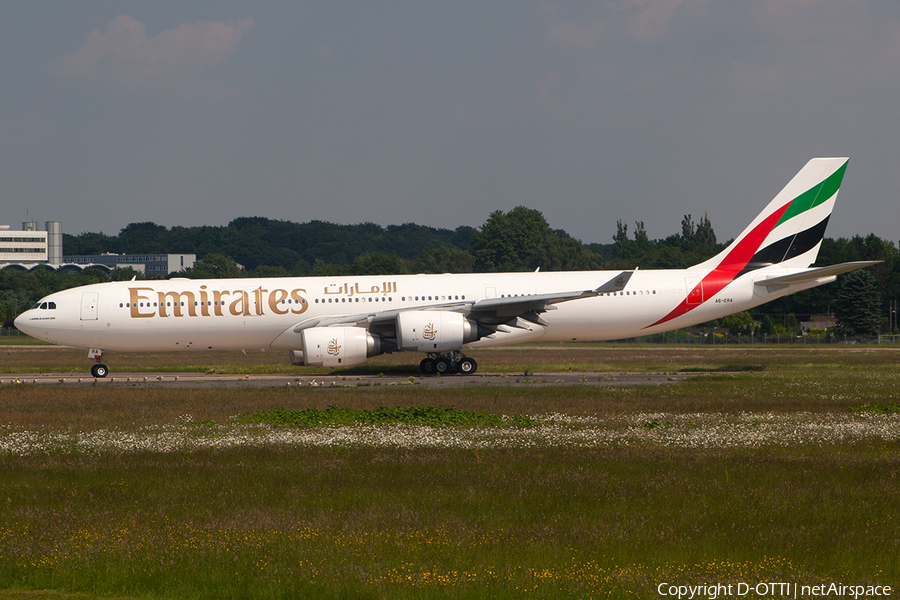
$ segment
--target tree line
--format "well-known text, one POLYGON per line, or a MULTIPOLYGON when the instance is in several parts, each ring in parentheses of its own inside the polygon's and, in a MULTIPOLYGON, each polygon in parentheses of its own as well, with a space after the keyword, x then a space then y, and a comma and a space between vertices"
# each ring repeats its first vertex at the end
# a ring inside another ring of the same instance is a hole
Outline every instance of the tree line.
MULTIPOLYGON (((196 253, 199 259, 194 266, 176 276, 203 278, 263 276, 298 276, 525 271, 593 270, 685 268, 703 261, 724 249, 729 242, 719 243, 707 214, 695 222, 691 215, 684 215, 679 232, 656 241, 648 238, 643 222, 638 221, 630 235, 628 225, 619 220, 610 243, 583 243, 559 229, 552 229, 540 211, 520 206, 506 212, 494 211, 480 228, 440 229, 409 223, 384 227, 373 223, 343 225, 318 221, 299 223, 256 217, 241 217, 222 227, 166 227, 150 222, 129 224, 116 235, 97 233, 64 236, 65 255, 181 253, 196 253)), ((860 289, 850 301, 844 286, 826 284, 758 307, 749 320, 794 330, 794 323, 815 314, 836 314, 865 295, 869 321, 878 325, 853 333, 871 333, 888 330, 887 313, 891 299, 900 298, 900 256, 894 243, 872 235, 823 240, 817 263, 823 265, 859 260, 883 260, 882 264, 842 278, 860 289)), ((12 315, 50 292, 109 279, 103 272, 59 273, 44 268, 28 273, 0 269, 0 321, 10 322, 12 315)), ((136 272, 117 270, 113 278, 131 278, 136 272)))

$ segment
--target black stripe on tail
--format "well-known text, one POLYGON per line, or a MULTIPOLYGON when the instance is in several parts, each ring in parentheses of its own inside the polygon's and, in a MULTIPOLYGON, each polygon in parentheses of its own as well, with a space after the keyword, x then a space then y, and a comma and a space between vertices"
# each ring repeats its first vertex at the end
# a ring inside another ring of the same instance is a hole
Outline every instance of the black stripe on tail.
POLYGON ((815 247, 823 238, 830 216, 829 214, 819 223, 810 228, 779 240, 757 251, 735 279, 754 270, 783 262, 807 252, 815 247))

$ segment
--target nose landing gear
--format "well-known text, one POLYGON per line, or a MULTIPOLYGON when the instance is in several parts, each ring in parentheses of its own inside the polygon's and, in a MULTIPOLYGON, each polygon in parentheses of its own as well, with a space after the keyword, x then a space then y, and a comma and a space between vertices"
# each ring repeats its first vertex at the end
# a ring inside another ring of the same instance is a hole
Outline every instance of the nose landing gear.
POLYGON ((429 353, 427 358, 423 359, 420 363, 420 370, 425 374, 448 374, 457 373, 465 375, 469 375, 474 374, 477 369, 477 363, 474 359, 465 356, 460 352, 456 351, 452 351, 448 353, 429 353))
POLYGON ((109 371, 107 366, 102 361, 102 350, 100 349, 91 348, 88 353, 88 357, 96 360, 96 364, 93 365, 90 370, 91 375, 96 378, 103 378, 107 376, 109 371))

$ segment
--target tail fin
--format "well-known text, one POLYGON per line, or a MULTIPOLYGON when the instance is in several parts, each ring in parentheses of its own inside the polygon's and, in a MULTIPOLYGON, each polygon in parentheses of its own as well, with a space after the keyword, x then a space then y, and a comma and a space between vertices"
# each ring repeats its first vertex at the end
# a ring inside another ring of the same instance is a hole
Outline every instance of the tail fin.
POLYGON ((723 252, 698 266, 728 271, 736 278, 755 269, 777 264, 787 267, 805 268, 815 261, 849 158, 837 158, 813 158, 800 171, 741 234, 723 252))
POLYGON ((698 277, 687 278, 691 286, 684 300, 667 315, 648 327, 659 325, 691 311, 716 294, 742 275, 767 266, 778 265, 800 269, 806 268, 815 261, 849 158, 816 158, 809 161, 803 168, 754 220, 726 249, 713 258, 690 269, 697 272, 698 277))

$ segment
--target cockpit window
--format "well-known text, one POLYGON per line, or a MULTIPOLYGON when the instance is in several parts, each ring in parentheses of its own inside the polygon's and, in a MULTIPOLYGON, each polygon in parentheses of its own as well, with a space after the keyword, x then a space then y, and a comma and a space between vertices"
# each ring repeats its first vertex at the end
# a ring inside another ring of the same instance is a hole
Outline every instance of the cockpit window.
POLYGON ((57 306, 55 302, 48 302, 48 308, 51 310, 53 310, 57 308, 57 306))
POLYGON ((32 308, 32 310, 37 309, 41 309, 45 310, 49 309, 52 310, 57 308, 56 302, 37 302, 32 308))

